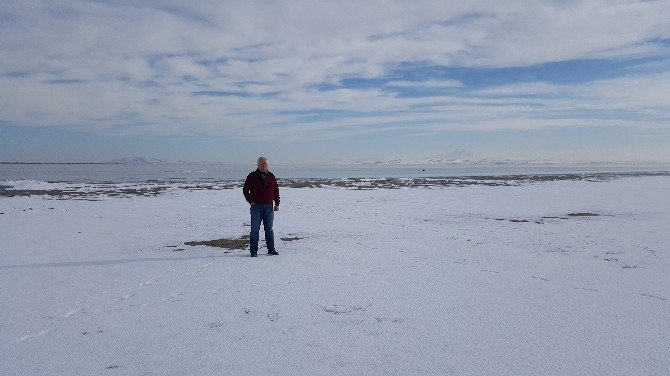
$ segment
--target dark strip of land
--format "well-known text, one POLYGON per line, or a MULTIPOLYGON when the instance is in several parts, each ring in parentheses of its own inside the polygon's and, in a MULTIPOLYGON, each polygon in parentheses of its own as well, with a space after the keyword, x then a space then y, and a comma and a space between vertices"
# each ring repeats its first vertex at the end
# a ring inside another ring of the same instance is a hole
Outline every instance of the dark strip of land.
MULTIPOLYGON (((584 181, 599 182, 631 177, 656 176, 670 176, 670 170, 659 172, 632 172, 577 174, 554 174, 491 176, 437 177, 402 178, 328 178, 280 179, 279 183, 281 188, 326 188, 330 187, 357 190, 446 187, 489 186, 516 186, 536 183, 556 181, 584 181)), ((70 183, 67 188, 49 189, 15 189, 11 186, 0 185, 0 198, 5 197, 43 196, 56 199, 73 199, 94 200, 109 197, 156 196, 170 189, 175 189, 191 191, 208 190, 241 189, 243 181, 222 181, 200 182, 153 181, 146 183, 131 184, 119 183, 70 183)))

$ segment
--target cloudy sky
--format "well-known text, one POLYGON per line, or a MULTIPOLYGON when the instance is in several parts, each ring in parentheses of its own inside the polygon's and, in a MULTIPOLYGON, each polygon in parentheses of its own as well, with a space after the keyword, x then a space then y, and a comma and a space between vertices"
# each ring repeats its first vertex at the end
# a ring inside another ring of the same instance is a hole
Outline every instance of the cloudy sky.
POLYGON ((670 160, 670 0, 652 1, 561 0, 459 1, 433 0, 243 1, 76 1, 3 0, 0 6, 0 161, 106 161, 118 158, 140 156, 174 160, 243 162, 265 153, 278 162, 315 162, 476 156, 495 158, 567 160, 670 160))

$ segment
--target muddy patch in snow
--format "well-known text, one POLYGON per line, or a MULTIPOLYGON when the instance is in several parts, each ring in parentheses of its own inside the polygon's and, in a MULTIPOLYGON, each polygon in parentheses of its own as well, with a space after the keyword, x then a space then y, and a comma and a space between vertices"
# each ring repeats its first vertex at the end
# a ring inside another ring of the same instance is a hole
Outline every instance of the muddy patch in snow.
POLYGON ((212 247, 222 248, 232 250, 237 250, 246 249, 249 247, 250 243, 249 235, 244 235, 238 238, 225 238, 212 240, 202 241, 196 241, 186 242, 183 244, 190 246, 195 246, 202 245, 212 247))

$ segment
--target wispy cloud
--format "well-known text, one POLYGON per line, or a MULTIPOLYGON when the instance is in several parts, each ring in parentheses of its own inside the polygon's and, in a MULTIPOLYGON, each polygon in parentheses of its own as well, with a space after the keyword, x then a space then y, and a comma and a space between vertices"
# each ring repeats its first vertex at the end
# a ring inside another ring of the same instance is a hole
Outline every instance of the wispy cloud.
POLYGON ((418 81, 392 81, 386 84, 390 87, 402 88, 423 89, 450 89, 463 87, 463 83, 457 80, 440 80, 430 79, 432 80, 418 81))
POLYGON ((43 81, 44 83, 49 84, 78 84, 86 82, 85 80, 79 79, 55 79, 53 80, 49 80, 43 81))
POLYGON ((450 2, 421 0, 409 3, 379 0, 328 2, 203 1, 189 4, 177 1, 50 2, 29 0, 2 5, 0 31, 0 121, 18 125, 75 126, 97 132, 152 132, 156 134, 224 134, 232 137, 249 138, 280 133, 298 139, 326 139, 343 135, 417 128, 438 132, 445 129, 511 129, 541 127, 620 124, 668 127, 669 110, 670 3, 666 1, 522 1, 500 2, 482 1, 450 2), (536 77, 542 64, 554 64, 547 71, 569 65, 562 77, 575 73, 575 82, 559 83, 536 77), (597 77, 579 72, 580 67, 597 65, 597 61, 622 63, 597 77), (474 85, 466 78, 449 73, 469 68, 489 75, 487 80, 474 85), (122 125, 134 122, 145 125, 132 129, 122 125), (612 110, 626 114, 612 120, 612 110), (513 83, 507 69, 515 69, 513 83))

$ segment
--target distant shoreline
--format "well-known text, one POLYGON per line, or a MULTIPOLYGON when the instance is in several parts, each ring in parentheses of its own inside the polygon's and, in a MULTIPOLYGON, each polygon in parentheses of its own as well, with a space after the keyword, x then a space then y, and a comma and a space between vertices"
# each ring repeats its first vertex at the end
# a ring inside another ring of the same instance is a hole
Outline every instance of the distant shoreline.
MULTIPOLYGON (((445 162, 423 162, 401 163, 370 162, 348 163, 332 163, 313 164, 334 167, 340 167, 344 166, 357 167, 423 167, 474 166, 496 166, 507 165, 511 166, 528 165, 657 165, 663 165, 670 164, 670 162, 650 161, 574 161, 570 162, 550 161, 474 161, 470 162, 459 162, 455 163, 445 162)), ((237 165, 242 163, 212 162, 145 162, 41 162, 22 162, 0 161, 0 165, 175 165, 192 164, 215 165, 237 165)), ((301 166, 306 164, 300 163, 275 163, 279 166, 301 166)))
MULTIPOLYGON (((253 167, 248 164, 237 164, 213 163, 205 164, 111 161, 109 162, 0 162, 0 181, 42 181, 46 182, 91 183, 99 182, 112 183, 163 182, 169 181, 203 183, 243 180, 253 167)), ((401 179, 479 176, 570 175, 576 174, 581 176, 597 174, 656 172, 670 173, 670 164, 659 163, 651 164, 632 163, 626 164, 609 163, 605 164, 503 164, 411 165, 306 165, 274 164, 273 172, 280 178, 290 179, 395 178, 401 179)))
MULTIPOLYGON (((489 176, 431 177, 407 178, 297 178, 277 179, 281 188, 335 188, 353 190, 369 190, 392 189, 484 186, 490 187, 503 186, 517 186, 556 181, 577 181, 602 182, 631 177, 670 177, 670 171, 662 172, 619 172, 609 173, 533 174, 489 176)), ((235 179, 205 182, 167 181, 151 181, 131 183, 113 183, 109 182, 89 183, 62 183, 70 185, 52 187, 39 185, 27 188, 16 188, 11 185, 0 185, 0 198, 36 196, 43 196, 48 198, 67 199, 99 200, 106 197, 156 196, 175 189, 186 191, 211 191, 237 189, 242 187, 244 180, 235 179)))

